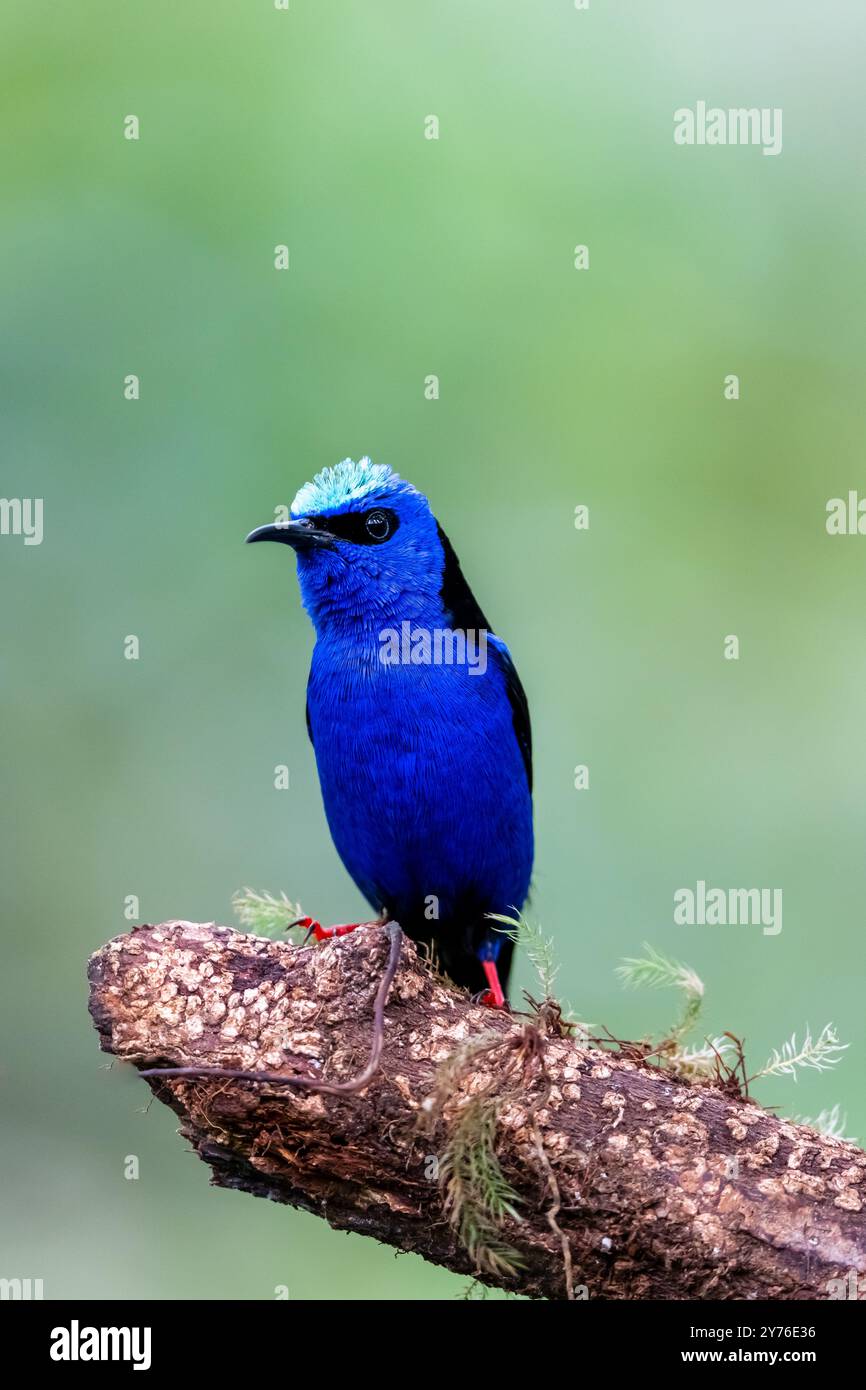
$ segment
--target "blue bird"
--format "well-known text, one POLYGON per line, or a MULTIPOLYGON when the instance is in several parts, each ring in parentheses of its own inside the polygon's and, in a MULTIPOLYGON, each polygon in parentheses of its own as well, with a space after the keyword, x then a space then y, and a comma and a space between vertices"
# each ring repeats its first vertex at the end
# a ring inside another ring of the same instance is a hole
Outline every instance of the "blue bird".
MULTIPOLYGON (((491 630, 462 573, 459 560, 424 496, 390 469, 364 458, 324 470, 297 492, 289 521, 259 527, 246 540, 281 542, 295 549, 302 602, 317 633, 307 691, 307 727, 313 744, 326 814, 334 844, 349 874, 382 920, 396 920, 413 940, 434 946, 441 966, 453 980, 497 1007, 503 1005, 514 945, 486 915, 522 909, 528 892, 533 858, 531 735, 527 699, 506 645, 491 630)), ((323 929, 309 921, 318 936, 341 935, 352 926, 323 929)))

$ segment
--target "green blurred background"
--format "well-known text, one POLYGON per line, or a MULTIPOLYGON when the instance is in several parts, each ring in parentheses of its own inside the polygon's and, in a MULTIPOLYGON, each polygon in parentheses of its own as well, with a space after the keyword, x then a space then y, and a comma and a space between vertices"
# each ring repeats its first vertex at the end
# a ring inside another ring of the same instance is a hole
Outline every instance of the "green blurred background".
POLYGON ((45 498, 44 544, 0 538, 3 761, 2 1276, 42 1277, 49 1297, 266 1298, 282 1283, 294 1297, 454 1298, 467 1282, 286 1209, 218 1190, 126 1068, 105 1072, 86 1010, 85 959, 125 923, 124 897, 138 894, 141 917, 231 921, 230 896, 242 884, 285 890, 326 921, 364 911, 328 837, 302 711, 312 638, 287 552, 241 543, 319 467, 369 452, 427 491, 487 612, 510 644, 531 700, 536 742, 537 869, 532 912, 557 939, 560 992, 580 1015, 629 1037, 668 1023, 676 1003, 664 994, 623 994, 612 969, 645 940, 692 963, 707 981, 706 1029, 744 1034, 754 1070, 790 1032, 832 1020, 851 1047, 836 1072, 759 1086, 764 1103, 807 1116, 839 1101, 854 1135, 866 1133, 863 1012, 865 539, 826 536, 825 501, 864 484, 862 74, 866 20, 860 4, 782 0, 572 5, 571 0, 352 0, 244 1, 36 6, 8 0, 0 16, 4 161, 2 236, 3 494, 45 498), (783 888, 784 930, 673 926, 672 892, 701 878, 714 885, 783 888), (783 149, 675 147, 672 111, 696 103, 784 108, 783 149), (291 791, 273 790, 274 764, 290 765, 291 791), (723 378, 740 374, 741 400, 724 400, 723 378), (275 244, 290 246, 291 270, 273 269, 275 244), (722 659, 726 634, 740 636, 740 661, 722 659), (590 271, 573 269, 575 244, 590 246, 590 271), (140 375, 141 400, 123 399, 126 374, 140 375), (590 790, 573 789, 575 764, 590 765, 590 790), (125 635, 140 637, 140 661, 123 659, 125 635), (587 533, 572 526, 577 503, 592 509, 587 533), (139 116, 140 141, 122 138, 126 114, 139 116), (139 1155, 140 1181, 124 1180, 125 1155, 139 1155), (436 373, 441 399, 425 400, 424 377, 436 373), (439 141, 423 138, 428 114, 440 118, 439 141))

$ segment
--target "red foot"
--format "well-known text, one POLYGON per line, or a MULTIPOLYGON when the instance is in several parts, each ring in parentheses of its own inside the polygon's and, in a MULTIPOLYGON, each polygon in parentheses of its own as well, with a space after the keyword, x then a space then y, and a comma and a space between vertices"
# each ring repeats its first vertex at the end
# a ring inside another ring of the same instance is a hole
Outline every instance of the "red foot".
POLYGON ((311 934, 318 941, 326 940, 347 935, 359 927, 368 924, 364 923, 340 924, 324 928, 318 921, 309 917, 302 917, 291 925, 301 927, 307 930, 307 940, 311 934))
POLYGON ((482 996, 480 1002, 483 1005, 494 1008, 501 1009, 505 1007, 505 997, 500 982, 495 961, 486 960, 481 962, 482 966, 489 988, 482 996))

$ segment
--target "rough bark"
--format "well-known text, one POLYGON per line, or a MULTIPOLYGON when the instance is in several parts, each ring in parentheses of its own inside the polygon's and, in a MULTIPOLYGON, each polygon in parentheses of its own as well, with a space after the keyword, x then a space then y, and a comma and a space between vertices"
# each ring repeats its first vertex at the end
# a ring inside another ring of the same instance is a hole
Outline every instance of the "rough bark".
MULTIPOLYGON (((430 973, 408 940, 387 1002, 382 1064, 360 1094, 341 1096, 301 1092, 286 1086, 216 1078, 150 1079, 151 1089, 181 1117, 181 1133, 212 1169, 212 1182, 315 1212, 338 1228, 362 1233, 461 1273, 477 1273, 448 1219, 436 1173, 451 1120, 471 1096, 502 1089, 496 1139, 501 1168, 520 1200, 520 1220, 505 1219, 500 1238, 523 1262, 516 1274, 481 1272, 483 1281, 537 1297, 565 1298, 570 1282, 579 1297, 622 1299, 827 1299, 831 1280, 866 1273, 866 1155, 858 1147, 786 1121, 708 1085, 680 1084, 655 1066, 548 1034, 527 1016, 498 1014, 473 1003, 430 973), (495 1045, 459 1070, 443 1117, 430 1120, 438 1067, 482 1035, 495 1045)), ((135 929, 103 946, 90 960, 91 1012, 104 1050, 139 1067, 202 1065, 291 1072, 342 1082, 363 1071, 370 1050, 372 1006, 389 950, 382 930, 372 925, 334 943, 301 947, 206 924, 177 921, 135 929)))

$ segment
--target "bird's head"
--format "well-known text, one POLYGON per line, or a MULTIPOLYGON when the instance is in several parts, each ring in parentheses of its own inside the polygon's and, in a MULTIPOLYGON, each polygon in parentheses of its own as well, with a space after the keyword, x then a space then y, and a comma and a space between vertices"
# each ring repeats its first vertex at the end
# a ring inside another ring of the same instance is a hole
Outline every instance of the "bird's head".
POLYGON ((302 600, 318 632, 429 618, 441 609, 440 595, 445 557, 438 527, 426 498, 386 466, 373 464, 365 457, 357 462, 348 459, 319 473, 299 490, 291 506, 291 520, 259 527, 247 537, 248 542, 275 541, 295 549, 302 600))

